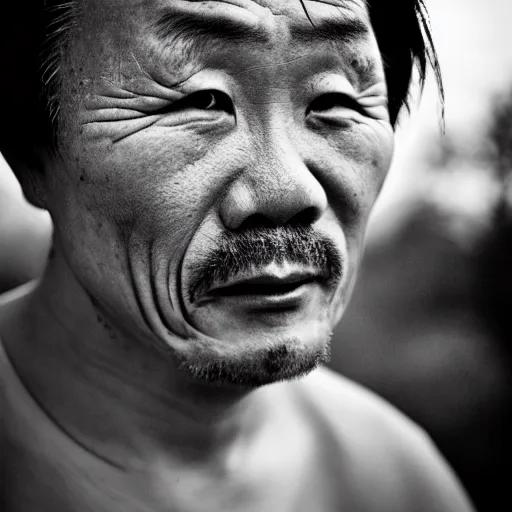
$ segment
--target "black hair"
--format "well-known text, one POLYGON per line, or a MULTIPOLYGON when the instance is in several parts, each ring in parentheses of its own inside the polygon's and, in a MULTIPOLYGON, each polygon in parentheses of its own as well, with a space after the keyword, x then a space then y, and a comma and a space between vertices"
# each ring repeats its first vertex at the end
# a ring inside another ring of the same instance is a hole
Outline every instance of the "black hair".
POLYGON ((29 2, 12 2, 9 9, 10 14, 3 16, 0 25, 0 68, 2 75, 0 83, 0 96, 3 102, 3 110, 0 125, 0 150, 9 162, 10 157, 21 158, 28 157, 32 149, 38 147, 56 149, 59 117, 59 104, 58 100, 62 75, 60 70, 76 20, 77 0, 33 0, 29 2))
MULTIPOLYGON (((29 2, 10 2, 10 16, 3 16, 0 25, 0 68, 3 76, 0 82, 0 96, 3 102, 0 126, 0 150, 8 160, 12 158, 28 158, 33 148, 44 147, 55 151, 58 147, 59 121, 59 100, 61 85, 61 66, 77 23, 80 0, 33 0, 29 2)), ((404 105, 408 105, 409 94, 415 63, 419 72, 420 83, 424 82, 427 64, 431 64, 437 79, 442 101, 443 91, 440 70, 431 35, 426 8, 422 0, 366 0, 372 25, 379 45, 385 68, 389 99, 389 110, 392 123, 396 124, 399 112, 404 105)), ((305 9, 304 1, 300 1, 305 9)))
POLYGON ((395 125, 400 111, 403 106, 409 106, 409 94, 415 63, 419 74, 419 81, 422 88, 426 79, 427 63, 433 69, 439 92, 441 104, 444 114, 444 91, 440 67, 432 37, 428 13, 423 0, 367 0, 371 23, 376 36, 385 69, 389 101, 388 106, 392 124, 395 125))

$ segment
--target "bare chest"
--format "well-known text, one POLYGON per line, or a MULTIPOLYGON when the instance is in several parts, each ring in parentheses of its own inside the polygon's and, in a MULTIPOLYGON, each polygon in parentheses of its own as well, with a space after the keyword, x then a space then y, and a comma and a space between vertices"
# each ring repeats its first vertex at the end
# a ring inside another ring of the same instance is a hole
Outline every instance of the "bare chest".
POLYGON ((191 471, 178 471, 156 478, 140 473, 123 474, 111 469, 92 467, 85 462, 82 467, 57 467, 33 458, 21 457, 14 461, 11 455, 21 455, 10 449, 9 458, 3 460, 4 490, 4 501, 3 512, 35 512, 43 511, 78 512, 100 511, 117 512, 189 512, 265 512, 272 510, 283 512, 340 512, 340 501, 333 485, 326 481, 320 467, 312 467, 310 472, 298 471, 291 466, 288 471, 269 474, 266 479, 256 478, 250 482, 248 474, 243 478, 224 478, 191 471))

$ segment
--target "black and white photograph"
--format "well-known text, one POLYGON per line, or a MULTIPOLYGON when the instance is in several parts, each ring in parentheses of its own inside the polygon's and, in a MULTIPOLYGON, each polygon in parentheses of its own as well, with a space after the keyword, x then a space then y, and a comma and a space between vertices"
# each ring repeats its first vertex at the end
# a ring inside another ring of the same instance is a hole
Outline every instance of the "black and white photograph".
POLYGON ((0 512, 492 512, 509 510, 512 467, 512 1, 506 0, 30 0, 7 2, 0 17, 0 485, 0 512))

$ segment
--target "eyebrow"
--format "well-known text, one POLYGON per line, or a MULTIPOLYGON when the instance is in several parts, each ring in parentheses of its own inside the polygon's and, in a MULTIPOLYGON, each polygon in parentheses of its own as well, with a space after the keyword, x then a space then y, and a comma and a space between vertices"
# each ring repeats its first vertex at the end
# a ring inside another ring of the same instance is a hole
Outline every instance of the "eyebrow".
POLYGON ((368 36, 370 29, 362 20, 354 18, 348 19, 327 19, 308 27, 292 25, 291 30, 292 39, 298 42, 305 43, 314 43, 320 41, 324 41, 336 43, 351 43, 362 39, 368 36))
POLYGON ((163 44, 171 44, 177 40, 183 40, 195 43, 201 46, 206 46, 216 42, 229 42, 233 43, 246 42, 265 43, 269 41, 269 36, 261 28, 249 26, 235 19, 215 17, 207 17, 192 13, 171 11, 163 11, 154 24, 156 36, 163 44))
MULTIPOLYGON (((202 16, 194 13, 163 10, 154 24, 155 34, 161 43, 168 45, 180 40, 202 47, 207 47, 215 43, 235 43, 248 42, 264 44, 269 42, 271 36, 261 27, 256 26, 252 27, 236 19, 207 16, 202 16)), ((340 19, 327 19, 309 26, 295 25, 291 27, 292 41, 308 44, 324 41, 336 43, 348 43, 357 41, 367 36, 370 30, 368 26, 361 20, 352 18, 340 19)))

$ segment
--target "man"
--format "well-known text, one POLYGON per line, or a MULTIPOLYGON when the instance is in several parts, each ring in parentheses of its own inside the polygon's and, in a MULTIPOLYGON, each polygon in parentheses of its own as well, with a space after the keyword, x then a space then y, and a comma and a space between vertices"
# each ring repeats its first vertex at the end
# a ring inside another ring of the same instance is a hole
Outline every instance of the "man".
POLYGON ((366 222, 391 161, 395 120, 406 95, 415 58, 425 67, 421 6, 412 1, 382 3, 359 0, 217 0, 82 0, 48 8, 34 17, 26 11, 3 30, 6 73, 2 91, 10 99, 1 149, 33 202, 50 210, 55 225, 53 251, 43 278, 31 292, 3 306, 1 319, 3 398, 2 449, 5 510, 10 511, 347 511, 467 511, 472 509, 454 476, 421 430, 376 396, 318 366, 327 359, 330 333, 343 312, 355 278, 366 222), (21 56, 9 54, 8 34, 19 39, 21 56))

